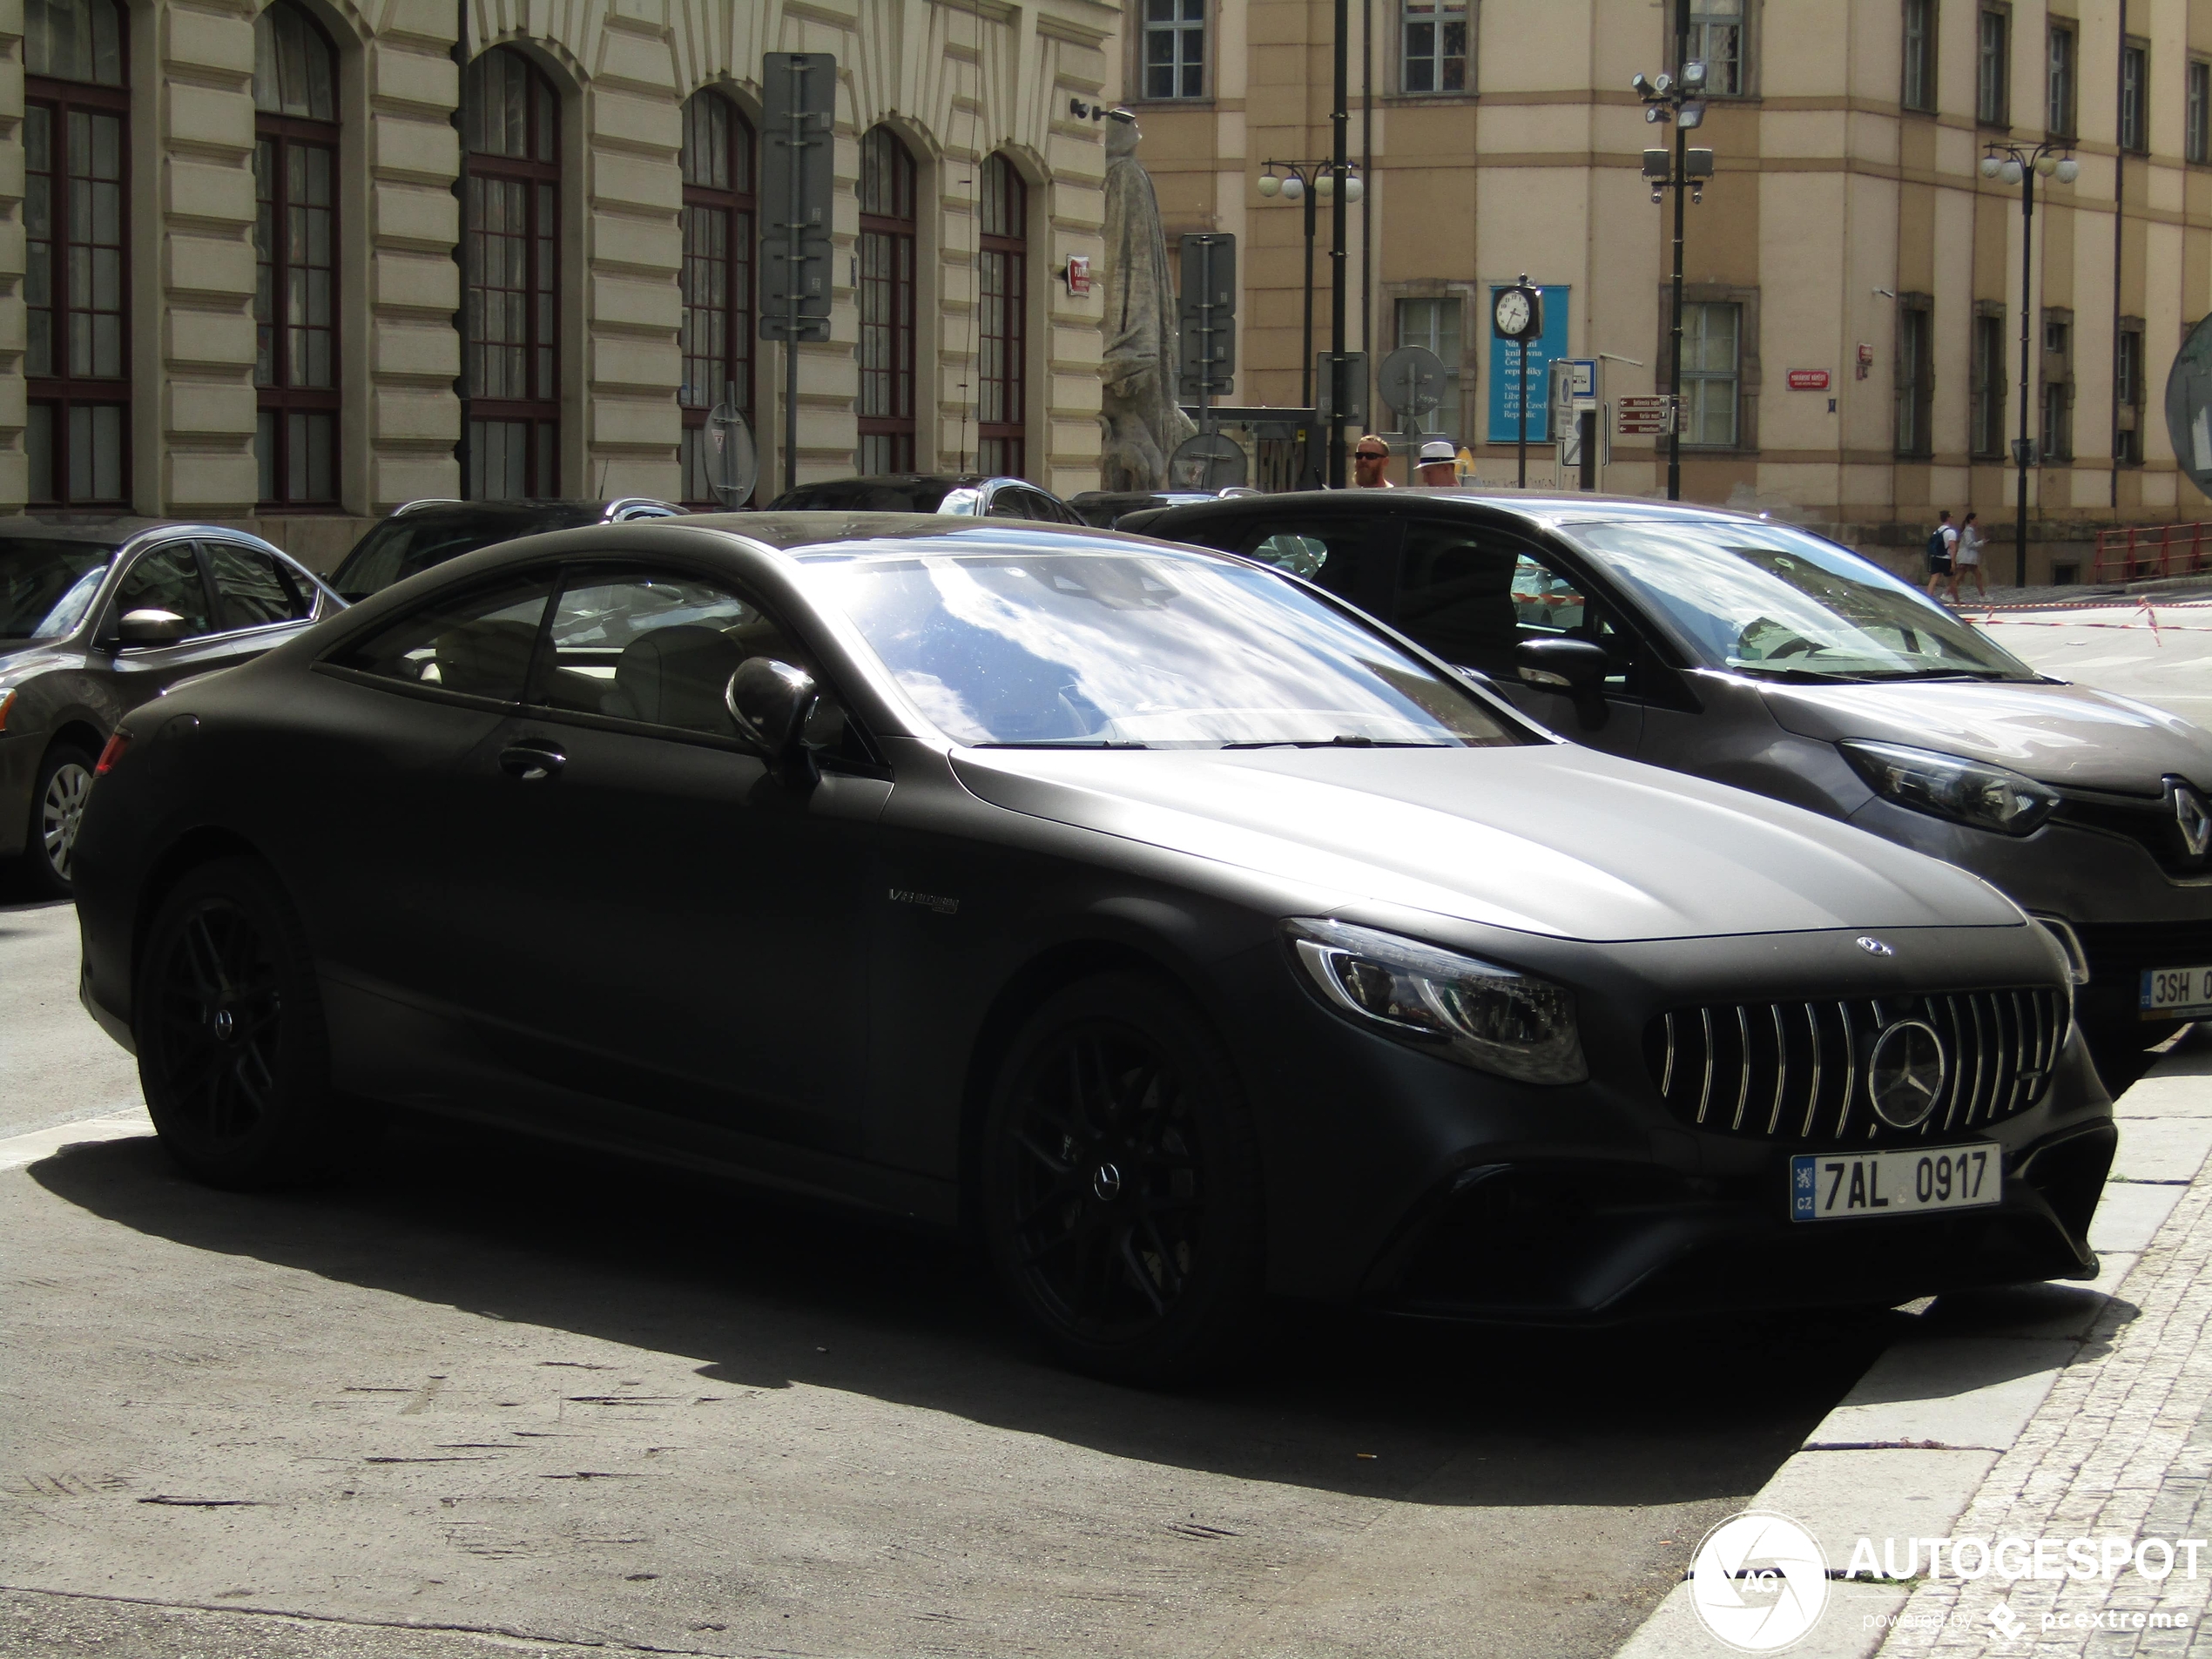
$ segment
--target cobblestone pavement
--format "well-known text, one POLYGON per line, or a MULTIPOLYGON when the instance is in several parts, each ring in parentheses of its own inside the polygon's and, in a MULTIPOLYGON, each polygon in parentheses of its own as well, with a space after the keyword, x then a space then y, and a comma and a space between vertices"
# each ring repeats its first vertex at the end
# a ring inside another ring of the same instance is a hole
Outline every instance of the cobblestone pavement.
MULTIPOLYGON (((2002 1455, 1949 1535, 1957 1539, 2072 1540, 2077 1538, 2175 1541, 2212 1538, 2212 1187, 2202 1177, 2185 1193, 2012 1448, 2002 1455)), ((1882 1653, 1952 1656, 2212 1656, 2212 1630, 2202 1624, 2212 1594, 2212 1547, 2207 1548, 2191 1577, 2180 1562, 2158 1582, 2124 1568, 2111 1578, 2003 1581, 1993 1575, 1965 1583, 1949 1575, 1919 1584, 1882 1653), (2148 1628, 2162 1614, 2182 1628, 2148 1628)))

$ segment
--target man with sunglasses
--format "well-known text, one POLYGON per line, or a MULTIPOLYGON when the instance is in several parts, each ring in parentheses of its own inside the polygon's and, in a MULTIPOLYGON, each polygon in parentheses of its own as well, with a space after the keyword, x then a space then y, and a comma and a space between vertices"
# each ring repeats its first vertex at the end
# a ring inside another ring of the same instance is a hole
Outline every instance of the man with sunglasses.
POLYGON ((1362 436, 1355 445, 1353 452, 1354 472, 1353 487, 1359 489, 1390 489, 1395 487, 1385 474, 1390 453, 1386 441, 1379 435, 1369 434, 1362 436))

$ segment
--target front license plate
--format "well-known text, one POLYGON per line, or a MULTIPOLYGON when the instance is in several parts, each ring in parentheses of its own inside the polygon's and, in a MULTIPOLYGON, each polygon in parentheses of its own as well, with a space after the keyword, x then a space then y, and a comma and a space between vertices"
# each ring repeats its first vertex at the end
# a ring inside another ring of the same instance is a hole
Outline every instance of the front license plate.
POLYGON ((2001 1147, 1986 1143, 1950 1147, 1854 1153, 1796 1155, 1791 1160, 1791 1214, 1793 1221, 1854 1218, 1994 1205, 2001 1199, 2001 1147))
POLYGON ((2146 969, 2141 973, 2139 1007, 2141 1018, 2189 1018, 2212 1015, 2212 966, 2146 969))

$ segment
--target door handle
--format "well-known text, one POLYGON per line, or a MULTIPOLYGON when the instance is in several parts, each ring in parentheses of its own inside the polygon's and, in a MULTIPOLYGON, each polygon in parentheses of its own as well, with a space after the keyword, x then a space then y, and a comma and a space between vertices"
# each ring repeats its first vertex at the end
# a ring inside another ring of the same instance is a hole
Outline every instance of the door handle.
POLYGON ((566 755, 556 746, 548 742, 523 740, 509 745, 500 752, 499 762, 502 769, 509 775, 525 781, 542 780, 558 775, 565 764, 566 755))

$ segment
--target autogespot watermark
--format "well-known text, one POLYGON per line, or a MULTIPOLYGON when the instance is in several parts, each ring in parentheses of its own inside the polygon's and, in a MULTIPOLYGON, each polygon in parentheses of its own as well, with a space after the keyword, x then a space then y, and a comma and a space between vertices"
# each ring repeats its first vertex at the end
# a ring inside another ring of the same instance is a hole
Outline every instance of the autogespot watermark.
MULTIPOLYGON (((1855 1541, 1845 1568, 1832 1571, 1820 1543, 1803 1524, 1773 1512, 1745 1511, 1720 1522, 1703 1539, 1689 1575, 1690 1602, 1709 1633, 1726 1646, 1746 1654, 1782 1652, 1811 1633, 1828 1608, 1831 1580, 1905 1583, 1995 1580, 2009 1586, 2040 1581, 2100 1581, 2111 1586, 2128 1575, 2155 1587, 2177 1575, 2195 1580, 2207 1540, 2114 1537, 2044 1538, 1956 1536, 1855 1541)), ((2022 1615, 2003 1602, 1973 1618, 2003 1642, 2029 1638, 2039 1632, 2188 1629, 2195 1615, 2188 1610, 2080 1609, 2022 1615)), ((1862 1615, 1865 1629, 1933 1629, 1966 1615, 1954 1609, 1862 1615)))

